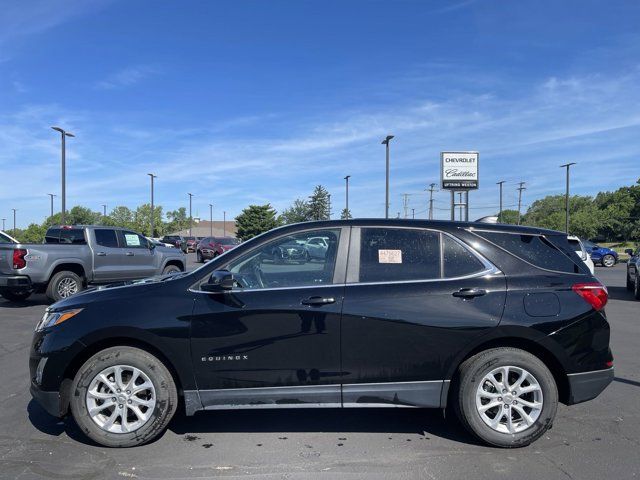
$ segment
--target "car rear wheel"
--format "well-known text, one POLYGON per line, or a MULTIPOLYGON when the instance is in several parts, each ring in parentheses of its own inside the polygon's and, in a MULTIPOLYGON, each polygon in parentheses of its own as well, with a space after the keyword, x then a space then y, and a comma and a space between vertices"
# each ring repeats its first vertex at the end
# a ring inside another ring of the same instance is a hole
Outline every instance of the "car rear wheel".
POLYGON ((110 447, 130 447, 145 444, 157 438, 165 429, 175 412, 178 400, 176 386, 171 374, 162 362, 148 352, 137 348, 120 346, 108 348, 99 352, 90 358, 81 366, 72 383, 71 409, 74 419, 80 428, 89 438, 102 445, 110 447))
POLYGON ((502 347, 484 351, 466 360, 460 367, 457 396, 454 401, 455 410, 463 425, 473 434, 483 441, 494 446, 509 448, 527 446, 541 436, 551 427, 557 411, 558 399, 557 387, 552 374, 543 362, 535 356, 523 350, 507 347, 502 347))
POLYGON ((173 273, 177 273, 183 271, 176 265, 172 265, 167 265, 163 270, 162 274, 165 275, 173 273))
POLYGON ((84 290, 84 283, 82 278, 74 272, 68 271, 61 271, 52 276, 46 290, 46 296, 53 301, 56 302, 69 297, 84 290))
POLYGON ((607 254, 603 256, 602 261, 602 265, 605 267, 613 267, 615 264, 615 258, 612 254, 607 254))
POLYGON ((27 291, 14 291, 2 288, 4 289, 0 289, 0 295, 7 300, 13 302, 21 302, 26 300, 33 292, 27 291))

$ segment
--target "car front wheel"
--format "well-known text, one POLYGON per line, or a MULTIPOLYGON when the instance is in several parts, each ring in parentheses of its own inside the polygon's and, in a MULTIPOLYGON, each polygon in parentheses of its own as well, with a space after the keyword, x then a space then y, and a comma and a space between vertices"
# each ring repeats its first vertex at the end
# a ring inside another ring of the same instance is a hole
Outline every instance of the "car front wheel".
POLYGON ((157 438, 164 430, 175 412, 178 400, 175 383, 171 374, 162 362, 148 352, 137 348, 120 346, 108 348, 99 352, 87 360, 79 369, 72 384, 71 405, 72 414, 79 427, 89 438, 102 445, 110 447, 130 447, 145 444, 157 438))
POLYGON ((557 387, 552 374, 543 362, 535 356, 523 350, 507 347, 502 347, 484 351, 466 360, 460 367, 457 397, 454 401, 455 410, 463 425, 473 434, 483 441, 494 446, 508 448, 520 447, 528 445, 540 437, 551 427, 557 411, 558 399, 557 387))
POLYGON ((615 264, 615 258, 612 254, 608 254, 603 256, 602 261, 602 265, 605 267, 613 267, 615 264))

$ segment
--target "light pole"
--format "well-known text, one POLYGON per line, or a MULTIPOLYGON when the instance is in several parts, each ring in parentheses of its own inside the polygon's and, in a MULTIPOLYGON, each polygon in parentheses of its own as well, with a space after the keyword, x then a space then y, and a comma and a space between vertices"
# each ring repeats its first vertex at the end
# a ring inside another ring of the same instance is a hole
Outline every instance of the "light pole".
POLYGON ((213 237, 213 219, 212 215, 213 209, 213 204, 209 204, 210 212, 210 237, 213 237))
POLYGON ((5 224, 6 218, 2 218, 2 229, 4 232, 5 228, 5 224))
POLYGON ((14 238, 16 235, 16 213, 17 209, 13 208, 13 232, 14 238))
POLYGON ((151 221, 150 219, 151 227, 151 231, 150 236, 154 238, 154 219, 155 215, 154 206, 154 179, 158 177, 152 173, 148 173, 147 175, 150 176, 151 186, 151 221))
POLYGON ((226 211, 223 211, 223 237, 226 237, 226 211))
POLYGON ((50 217, 52 218, 54 213, 54 209, 53 200, 56 195, 51 193, 46 194, 50 196, 50 217))
POLYGON ((350 175, 345 175, 344 179, 346 183, 346 187, 345 196, 346 194, 345 201, 345 212, 347 216, 348 219, 349 215, 349 181, 350 175))
POLYGON ((569 196, 570 174, 569 170, 571 166, 576 164, 576 162, 572 162, 559 166, 562 168, 566 168, 566 184, 565 203, 566 217, 565 230, 568 235, 569 231, 569 196))
POLYGON ((519 186, 517 189, 519 193, 518 194, 518 210, 517 225, 520 225, 521 215, 521 205, 522 191, 526 189, 526 187, 524 187, 525 183, 526 182, 519 182, 519 186))
POLYGON ((433 197, 434 189, 436 185, 436 183, 431 183, 430 186, 429 191, 430 195, 429 204, 429 220, 433 220, 433 197))
POLYGON ((106 211, 107 207, 107 204, 102 204, 103 210, 103 217, 106 217, 107 215, 106 211))
POLYGON ((503 207, 503 185, 506 181, 500 181, 495 184, 499 185, 499 209, 498 222, 502 221, 501 220, 502 213, 503 207))
POLYGON ((66 137, 76 137, 71 133, 66 131, 59 127, 53 126, 52 129, 60 132, 61 136, 61 200, 62 204, 61 205, 62 209, 61 214, 61 223, 63 226, 65 222, 66 202, 66 137))
POLYGON ((415 208, 412 208, 412 219, 415 219, 415 208))
POLYGON ((195 196, 191 193, 188 193, 189 197, 189 236, 192 236, 192 197, 195 196))
POLYGON ((389 187, 390 165, 390 153, 389 144, 390 140, 394 138, 394 135, 387 135, 385 139, 380 143, 386 146, 386 184, 385 193, 386 191, 385 200, 385 218, 389 219, 389 187))

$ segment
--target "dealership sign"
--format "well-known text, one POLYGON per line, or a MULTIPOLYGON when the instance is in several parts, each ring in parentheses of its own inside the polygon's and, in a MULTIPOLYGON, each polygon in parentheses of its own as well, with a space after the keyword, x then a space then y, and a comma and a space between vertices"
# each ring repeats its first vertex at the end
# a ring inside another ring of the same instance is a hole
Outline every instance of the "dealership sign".
POLYGON ((479 152, 441 152, 441 187, 444 189, 463 190, 478 189, 478 176, 479 152))

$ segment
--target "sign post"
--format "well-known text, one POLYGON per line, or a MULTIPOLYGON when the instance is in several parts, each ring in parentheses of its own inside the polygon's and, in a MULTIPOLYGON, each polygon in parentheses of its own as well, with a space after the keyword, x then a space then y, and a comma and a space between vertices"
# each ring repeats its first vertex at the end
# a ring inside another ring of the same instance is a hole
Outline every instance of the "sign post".
POLYGON ((478 189, 479 185, 479 152, 471 151, 457 152, 441 152, 441 187, 442 189, 451 191, 451 220, 455 220, 455 207, 464 207, 464 220, 468 222, 469 214, 469 191, 478 189), (464 199, 456 204, 455 197, 455 192, 464 192, 464 199))

